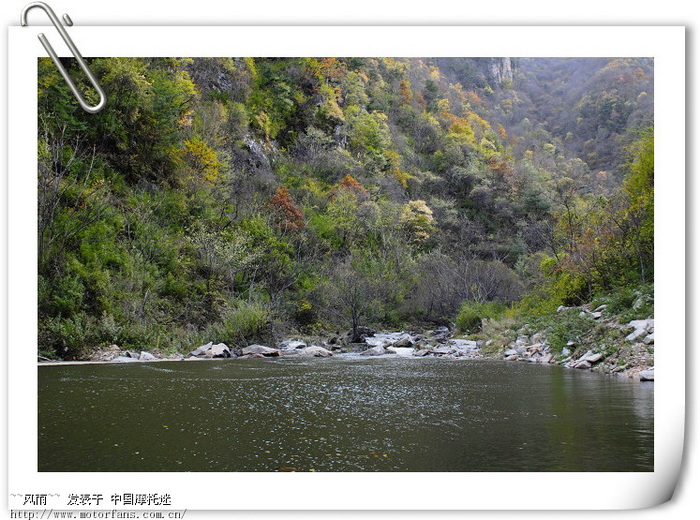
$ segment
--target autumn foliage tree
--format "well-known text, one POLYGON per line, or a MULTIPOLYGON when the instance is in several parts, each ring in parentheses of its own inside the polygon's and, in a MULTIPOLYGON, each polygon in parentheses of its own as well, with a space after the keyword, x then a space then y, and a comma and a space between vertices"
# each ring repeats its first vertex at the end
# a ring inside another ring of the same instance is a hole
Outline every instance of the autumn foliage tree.
MULTIPOLYGON (((653 59, 525 59, 509 86, 495 78, 488 63, 469 58, 89 58, 110 101, 100 114, 84 115, 50 59, 38 62, 38 154, 39 344, 44 357, 82 357, 101 345, 140 348, 153 344, 170 352, 187 352, 197 341, 251 341, 262 330, 283 334, 292 329, 319 332, 363 325, 392 328, 426 321, 453 322, 462 304, 516 304, 523 293, 543 292, 550 308, 556 299, 580 303, 599 293, 653 282, 653 133, 634 134, 653 117, 653 59), (640 136, 626 157, 624 144, 640 136)), ((73 73, 79 68, 73 60, 64 60, 73 73)))
POLYGON ((370 197, 367 191, 352 175, 348 174, 338 183, 337 189, 331 192, 331 199, 339 192, 343 192, 351 194, 359 200, 366 200, 370 197))
POLYGON ((211 148, 200 137, 195 137, 184 142, 183 148, 179 152, 179 158, 183 166, 184 172, 185 180, 191 182, 199 182, 203 181, 210 184, 214 184, 219 178, 221 164, 215 151, 211 148))
POLYGON ((654 261, 653 239, 654 235, 654 143, 653 129, 648 129, 630 146, 629 151, 632 157, 628 165, 628 173, 621 188, 610 195, 587 199, 580 196, 569 186, 568 196, 562 199, 562 205, 555 233, 566 238, 560 241, 561 248, 556 258, 546 264, 552 275, 557 293, 567 302, 574 303, 584 301, 596 293, 608 291, 617 287, 653 281, 654 261))
POLYGON ((284 232, 289 231, 297 231, 305 226, 304 217, 303 213, 295 204, 287 188, 283 187, 277 190, 275 194, 270 200, 268 206, 272 211, 275 222, 277 228, 284 232))

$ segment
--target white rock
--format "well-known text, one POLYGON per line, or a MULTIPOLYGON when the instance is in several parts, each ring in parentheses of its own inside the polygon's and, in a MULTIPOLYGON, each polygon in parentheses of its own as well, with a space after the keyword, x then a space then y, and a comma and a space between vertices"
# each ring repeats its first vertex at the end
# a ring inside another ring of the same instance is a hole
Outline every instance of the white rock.
POLYGON ((151 361, 156 360, 156 357, 154 356, 150 353, 145 351, 141 351, 139 358, 140 361, 151 361))
POLYGON ((604 356, 600 353, 596 353, 585 357, 585 361, 586 361, 592 364, 597 362, 601 360, 604 356))
POLYGON ((392 346, 398 348, 404 348, 413 347, 414 343, 410 336, 406 335, 402 337, 402 338, 395 342, 392 346))
POLYGON ((532 335, 531 340, 534 343, 544 343, 545 339, 544 334, 545 333, 539 332, 532 335))
POLYGON ((647 335, 647 331, 643 328, 637 328, 636 330, 631 333, 627 336, 626 335, 626 340, 631 341, 629 342, 634 342, 641 339, 645 336, 647 335))
POLYGON ((640 381, 654 381, 654 370, 644 370, 646 371, 642 371, 639 373, 639 377, 640 381))
POLYGON ((370 348, 360 353, 360 355, 367 356, 376 356, 383 355, 387 353, 386 349, 382 346, 377 346, 370 348))
POLYGON ((654 343, 654 334, 652 331, 652 333, 648 335, 644 338, 643 342, 648 345, 654 343))
POLYGON ((644 320, 634 320, 628 323, 628 327, 631 327, 635 329, 640 329, 644 330, 648 332, 653 332, 654 328, 654 319, 648 319, 644 320))
POLYGON ((199 356, 207 354, 207 353, 211 348, 213 346, 213 342, 210 342, 205 345, 200 346, 196 349, 190 353, 190 356, 199 356))
POLYGON ((288 339, 279 343, 279 348, 285 350, 290 350, 303 349, 307 347, 307 343, 302 340, 296 340, 288 339))
POLYGON ((305 348, 301 351, 300 355, 310 357, 329 357, 333 356, 332 352, 322 347, 318 346, 313 346, 313 345, 305 348))
POLYGON ((366 338, 365 342, 372 347, 377 347, 384 348, 393 342, 388 338, 379 336, 380 337, 370 337, 366 338))
POLYGON ((213 345, 207 353, 207 357, 222 357, 226 358, 231 357, 231 353, 229 347, 223 343, 219 343, 221 344, 213 345))
POLYGON ((111 362, 116 363, 128 363, 139 362, 140 360, 136 358, 123 356, 119 356, 111 360, 111 362))
POLYGON ((405 357, 412 356, 415 350, 413 347, 387 347, 387 352, 395 354, 399 356, 405 357))
POLYGON ((479 348, 479 345, 477 341, 460 339, 450 339, 447 343, 452 346, 460 350, 475 350, 479 348))
POLYGON ((280 350, 278 349, 260 345, 252 345, 242 349, 242 355, 253 354, 259 354, 268 357, 274 357, 280 355, 280 350))
POLYGON ((651 302, 651 297, 648 295, 640 295, 635 301, 632 306, 633 309, 638 309, 644 305, 646 303, 651 302))

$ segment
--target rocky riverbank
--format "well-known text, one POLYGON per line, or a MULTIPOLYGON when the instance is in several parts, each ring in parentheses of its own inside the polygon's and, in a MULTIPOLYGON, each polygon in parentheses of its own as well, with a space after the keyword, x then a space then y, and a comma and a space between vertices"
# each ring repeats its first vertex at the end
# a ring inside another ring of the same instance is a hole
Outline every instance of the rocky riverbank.
MULTIPOLYGON (((654 319, 634 320, 622 324, 614 319, 603 319, 603 310, 591 311, 582 308, 580 316, 596 321, 587 333, 582 334, 576 339, 568 340, 559 352, 549 344, 547 334, 543 332, 534 332, 527 326, 519 329, 517 338, 506 346, 501 355, 505 361, 550 364, 558 364, 569 368, 581 370, 590 370, 611 375, 634 378, 646 381, 654 381, 654 319)), ((500 357, 498 350, 490 357, 500 357)))
POLYGON ((199 346, 186 354, 161 355, 157 352, 124 350, 115 345, 95 351, 86 362, 119 363, 166 361, 191 361, 221 359, 247 359, 281 357, 328 357, 339 355, 417 357, 436 357, 446 359, 497 359, 509 362, 521 362, 558 365, 577 370, 590 370, 611 375, 654 381, 654 317, 622 323, 614 316, 606 317, 604 305, 592 310, 584 306, 575 308, 562 307, 558 311, 562 316, 574 314, 577 319, 588 324, 583 333, 571 334, 571 339, 557 349, 555 342, 561 340, 561 334, 535 330, 528 324, 510 333, 515 338, 510 341, 456 337, 448 327, 415 331, 381 332, 362 326, 353 333, 312 340, 297 338, 284 339, 272 346, 254 344, 242 348, 212 342, 199 346))

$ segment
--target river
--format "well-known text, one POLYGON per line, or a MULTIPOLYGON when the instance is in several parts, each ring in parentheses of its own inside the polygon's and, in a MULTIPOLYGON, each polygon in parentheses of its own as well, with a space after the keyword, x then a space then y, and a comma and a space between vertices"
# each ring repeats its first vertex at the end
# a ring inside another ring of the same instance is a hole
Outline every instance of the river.
POLYGON ((49 366, 39 367, 39 471, 602 471, 653 471, 654 384, 559 367, 498 361, 384 357, 367 359, 352 354, 326 358, 291 358, 49 366))

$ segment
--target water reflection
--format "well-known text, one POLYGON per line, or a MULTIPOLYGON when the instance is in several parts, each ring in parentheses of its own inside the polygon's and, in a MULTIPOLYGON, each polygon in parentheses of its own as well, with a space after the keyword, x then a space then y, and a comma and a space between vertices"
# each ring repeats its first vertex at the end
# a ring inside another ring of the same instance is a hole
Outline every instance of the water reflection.
POLYGON ((39 469, 43 471, 569 471, 653 471, 653 385, 554 367, 500 362, 417 359, 335 357, 330 359, 233 360, 149 364, 39 367, 39 469))

